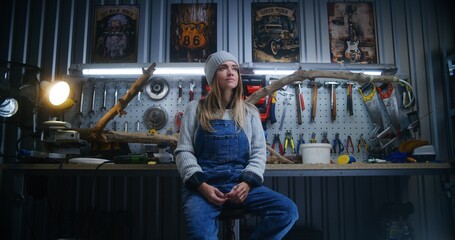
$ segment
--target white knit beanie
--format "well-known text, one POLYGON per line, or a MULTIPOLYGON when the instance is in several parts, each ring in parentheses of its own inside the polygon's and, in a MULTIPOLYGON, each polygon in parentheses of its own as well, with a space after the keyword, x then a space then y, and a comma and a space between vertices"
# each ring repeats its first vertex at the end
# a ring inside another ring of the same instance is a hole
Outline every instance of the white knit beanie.
POLYGON ((230 53, 225 51, 218 51, 208 56, 204 69, 206 77, 207 82, 210 86, 219 65, 227 61, 232 61, 239 65, 238 61, 236 57, 230 53))

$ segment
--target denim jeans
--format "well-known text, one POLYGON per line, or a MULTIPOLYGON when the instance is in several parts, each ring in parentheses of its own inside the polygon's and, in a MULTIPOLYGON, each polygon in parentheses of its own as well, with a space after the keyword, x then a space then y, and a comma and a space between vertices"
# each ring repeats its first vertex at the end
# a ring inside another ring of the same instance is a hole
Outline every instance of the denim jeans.
POLYGON ((272 239, 274 240, 283 238, 293 225, 298 218, 298 209, 294 202, 287 197, 264 186, 251 189, 245 201, 241 205, 227 204, 221 206, 217 206, 207 201, 203 195, 196 191, 191 191, 184 187, 183 190, 183 210, 187 229, 188 239, 207 239, 205 240, 217 239, 218 229, 218 224, 217 217, 224 208, 242 208, 254 216, 258 216, 260 220, 253 233, 251 239, 265 240, 272 239))

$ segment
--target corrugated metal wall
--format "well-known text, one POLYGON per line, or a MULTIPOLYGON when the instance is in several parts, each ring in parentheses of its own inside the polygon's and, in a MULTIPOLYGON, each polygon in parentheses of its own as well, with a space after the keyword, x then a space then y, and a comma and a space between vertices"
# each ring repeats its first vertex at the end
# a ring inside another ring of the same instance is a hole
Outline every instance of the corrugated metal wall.
MULTIPOLYGON (((87 226, 115 226, 117 237, 125 235, 124 239, 185 239, 184 228, 181 217, 179 199, 180 181, 175 177, 160 178, 131 176, 101 177, 93 184, 93 177, 63 178, 35 178, 22 182, 15 177, 3 174, 2 190, 4 206, 8 213, 20 215, 12 220, 22 220, 21 232, 13 222, 4 223, 2 230, 13 239, 49 239, 69 233, 68 237, 81 237, 70 233, 94 230, 87 226), (25 186, 25 200, 21 208, 15 208, 9 196, 13 179, 20 186, 25 186), (96 212, 89 212, 89 206, 96 208, 96 212), (39 196, 44 191, 47 196, 39 196)), ((373 239, 383 228, 381 221, 382 206, 389 202, 399 203, 412 202, 416 208, 409 221, 416 239, 454 239, 452 204, 441 189, 439 176, 415 176, 409 177, 324 177, 266 178, 266 184, 294 199, 299 206, 300 217, 291 239, 311 239, 321 235, 323 239, 373 239)), ((32 0, 12 0, 0 2, 1 30, 4 36, 0 39, 1 61, 12 61, 37 65, 42 69, 40 79, 57 79, 68 73, 70 64, 89 63, 91 45, 93 9, 95 5, 140 4, 140 18, 138 63, 169 62, 169 11, 171 3, 192 3, 205 1, 119 1, 61 0, 38 1, 32 0)), ((379 63, 394 64, 399 68, 399 73, 411 77, 419 102, 419 111, 421 116, 429 115, 421 120, 423 138, 432 139, 442 159, 447 159, 451 146, 445 133, 448 128, 443 98, 437 96, 444 96, 444 58, 455 50, 453 14, 454 6, 449 0, 413 0, 383 1, 372 1, 375 8, 379 63)), ((251 1, 212 1, 218 3, 218 48, 228 50, 240 57, 240 62, 251 62, 251 1)), ((307 0, 299 2, 302 39, 301 62, 330 62, 327 22, 327 1, 307 0)), ((3 160, 8 155, 14 155, 16 142, 5 139, 18 139, 21 133, 14 126, 14 122, 3 122, 1 132, 3 160)), ((242 230, 254 224, 254 218, 242 222, 242 230)), ((2 220, 10 219, 4 210, 2 220)))

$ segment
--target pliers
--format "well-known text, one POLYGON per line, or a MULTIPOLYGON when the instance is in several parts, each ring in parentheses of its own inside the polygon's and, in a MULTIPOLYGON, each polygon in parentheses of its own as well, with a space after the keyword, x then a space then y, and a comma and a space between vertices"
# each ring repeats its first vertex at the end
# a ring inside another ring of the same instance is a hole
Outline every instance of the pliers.
POLYGON ((302 143, 303 145, 305 142, 303 138, 303 133, 302 133, 298 135, 300 136, 299 137, 296 151, 297 155, 299 154, 299 151, 302 143))
POLYGON ((323 132, 323 134, 322 132, 323 138, 321 142, 324 143, 330 143, 330 142, 327 137, 327 132, 323 132))
POLYGON ((295 147, 293 138, 292 133, 292 131, 290 130, 286 130, 285 137, 285 142, 284 149, 287 149, 288 145, 289 144, 290 144, 292 152, 293 155, 295 152, 295 147))
POLYGON ((283 146, 281 143, 280 139, 279 134, 274 134, 273 142, 272 145, 272 149, 275 149, 275 143, 279 144, 278 145, 280 154, 283 155, 285 154, 283 146))
POLYGON ((357 151, 359 154, 361 146, 363 146, 366 152, 368 152, 368 146, 364 138, 363 139, 363 134, 361 134, 358 141, 357 147, 357 151))
POLYGON ((333 153, 337 153, 337 146, 338 148, 338 153, 342 153, 344 151, 344 147, 343 144, 339 138, 339 133, 336 133, 335 135, 335 139, 333 141, 332 150, 333 148, 333 153))
POLYGON ((349 154, 350 152, 349 153, 349 148, 351 148, 351 153, 354 154, 354 148, 351 137, 349 134, 346 141, 346 153, 349 154))

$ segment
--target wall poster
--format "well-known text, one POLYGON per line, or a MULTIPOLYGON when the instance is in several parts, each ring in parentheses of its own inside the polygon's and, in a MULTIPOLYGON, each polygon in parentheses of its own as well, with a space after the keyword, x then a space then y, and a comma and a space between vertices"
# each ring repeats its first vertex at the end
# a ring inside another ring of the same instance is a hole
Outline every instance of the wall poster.
POLYGON ((328 2, 328 18, 331 55, 331 63, 377 63, 377 47, 375 33, 375 27, 373 3, 338 3, 328 2))
POLYGON ((124 63, 137 62, 137 43, 138 33, 139 11, 139 5, 117 5, 113 6, 95 6, 95 15, 94 30, 91 59, 92 63, 108 63, 119 62, 124 63))
POLYGON ((170 62, 204 62, 209 55, 217 51, 217 24, 216 3, 211 3, 209 4, 171 4, 170 49, 170 62))
POLYGON ((252 58, 253 62, 299 62, 300 60, 299 30, 298 17, 298 3, 252 3, 252 58))

